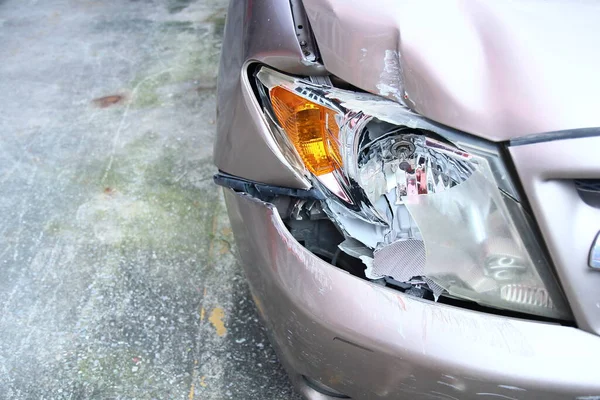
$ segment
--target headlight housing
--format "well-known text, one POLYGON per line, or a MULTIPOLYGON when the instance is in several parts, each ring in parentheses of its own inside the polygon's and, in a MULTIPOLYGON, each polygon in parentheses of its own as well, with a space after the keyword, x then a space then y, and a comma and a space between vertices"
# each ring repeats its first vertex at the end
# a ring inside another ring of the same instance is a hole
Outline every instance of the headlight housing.
POLYGON ((570 319, 570 312, 542 251, 534 236, 526 214, 518 202, 518 196, 495 145, 440 126, 416 114, 399 104, 373 95, 343 90, 288 76, 264 67, 256 73, 256 82, 274 138, 290 164, 328 195, 323 205, 330 218, 348 238, 339 248, 362 259, 367 266, 365 274, 372 279, 388 276, 397 281, 430 287, 436 297, 443 294, 493 307, 558 319, 570 319))

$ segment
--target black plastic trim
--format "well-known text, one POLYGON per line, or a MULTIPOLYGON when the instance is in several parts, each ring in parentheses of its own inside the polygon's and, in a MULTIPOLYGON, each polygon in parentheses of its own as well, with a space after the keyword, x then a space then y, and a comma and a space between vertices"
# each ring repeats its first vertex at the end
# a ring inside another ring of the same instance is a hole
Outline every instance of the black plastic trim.
POLYGON ((600 127, 593 127, 591 128, 585 128, 565 130, 544 133, 534 134, 519 138, 510 141, 510 146, 519 146, 537 143, 548 142, 552 141, 583 138, 600 136, 600 127))
POLYGON ((289 196, 303 199, 326 200, 325 194, 319 190, 314 188, 308 190, 276 186, 260 183, 235 176, 222 172, 220 172, 213 176, 214 183, 220 186, 232 189, 239 192, 245 192, 255 197, 263 199, 270 198, 277 196, 289 196))

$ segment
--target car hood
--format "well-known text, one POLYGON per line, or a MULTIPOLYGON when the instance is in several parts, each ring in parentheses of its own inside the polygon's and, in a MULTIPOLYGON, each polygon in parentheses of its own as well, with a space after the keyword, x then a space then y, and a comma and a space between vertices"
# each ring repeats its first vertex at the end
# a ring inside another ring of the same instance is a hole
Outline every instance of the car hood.
POLYGON ((600 11, 600 2, 563 0, 532 0, 510 1, 484 0, 423 0, 417 1, 375 0, 303 0, 325 66, 331 73, 364 90, 390 98, 437 122, 495 141, 502 141, 536 133, 600 126, 600 25, 596 22, 600 11))

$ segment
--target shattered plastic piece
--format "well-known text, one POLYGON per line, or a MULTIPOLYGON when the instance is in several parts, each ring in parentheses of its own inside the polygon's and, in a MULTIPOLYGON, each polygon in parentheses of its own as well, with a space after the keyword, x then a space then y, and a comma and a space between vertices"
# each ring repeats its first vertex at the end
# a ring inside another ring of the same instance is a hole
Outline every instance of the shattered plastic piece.
POLYGON ((425 294, 426 290, 420 287, 414 286, 413 287, 405 291, 405 293, 414 297, 423 298, 425 294))
POLYGON ((370 279, 379 279, 384 275, 379 275, 373 272, 373 251, 357 240, 352 238, 348 238, 338 245, 341 250, 350 255, 361 260, 366 266, 365 275, 370 279))
POLYGON ((365 256, 360 256, 359 258, 366 266, 365 272, 365 276, 370 279, 379 279, 382 277, 378 275, 377 275, 372 272, 373 268, 373 260, 371 257, 365 256))
POLYGON ((422 240, 417 240, 409 239, 407 240, 399 240, 374 252, 374 265, 373 272, 380 276, 389 276, 398 281, 403 282, 408 282, 412 277, 424 275, 426 262, 425 255, 425 247, 422 240))
POLYGON ((510 214, 504 202, 515 202, 505 197, 482 173, 476 171, 464 182, 445 191, 424 196, 405 197, 406 205, 418 224, 426 246, 426 262, 424 275, 445 289, 452 295, 473 300, 481 304, 552 317, 568 315, 564 304, 553 302, 546 285, 550 278, 542 279, 541 273, 547 271, 539 248, 533 243, 524 243, 518 231, 528 227, 519 227, 510 222, 510 214))
POLYGON ((442 293, 444 292, 444 288, 437 284, 431 279, 426 277, 424 280, 427 285, 432 292, 434 297, 434 300, 437 301, 442 293))
POLYGON ((346 237, 353 238, 357 240, 372 249, 376 248, 380 237, 383 238, 387 228, 385 225, 372 223, 361 219, 358 215, 350 213, 343 205, 338 202, 327 199, 325 203, 324 211, 329 215, 331 219, 339 224, 339 226, 346 237))
POLYGON ((373 268, 372 273, 378 276, 388 276, 399 282, 407 282, 416 285, 422 284, 427 286, 433 294, 436 301, 444 291, 443 287, 437 284, 432 279, 425 277, 421 280, 415 280, 415 277, 425 276, 426 256, 424 242, 421 240, 407 239, 409 240, 399 240, 389 245, 382 247, 374 252, 373 268))
POLYGON ((359 258, 362 256, 366 256, 372 259, 373 257, 373 251, 357 240, 352 238, 348 238, 338 245, 339 248, 348 254, 354 257, 359 258))

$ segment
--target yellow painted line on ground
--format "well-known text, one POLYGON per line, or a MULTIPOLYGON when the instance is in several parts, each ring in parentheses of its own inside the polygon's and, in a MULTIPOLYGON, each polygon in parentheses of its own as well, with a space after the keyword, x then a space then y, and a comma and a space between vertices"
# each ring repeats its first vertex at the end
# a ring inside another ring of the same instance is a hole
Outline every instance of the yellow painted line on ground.
MULTIPOLYGON (((202 305, 201 308, 200 317, 200 319, 201 323, 204 319, 205 315, 205 310, 204 305, 202 305)), ((206 286, 203 291, 203 295, 202 302, 203 303, 207 293, 207 291, 206 286)))
POLYGON ((215 307, 212 311, 209 320, 215 329, 218 336, 222 337, 226 334, 227 330, 224 324, 223 318, 225 315, 223 308, 219 307, 215 307))

